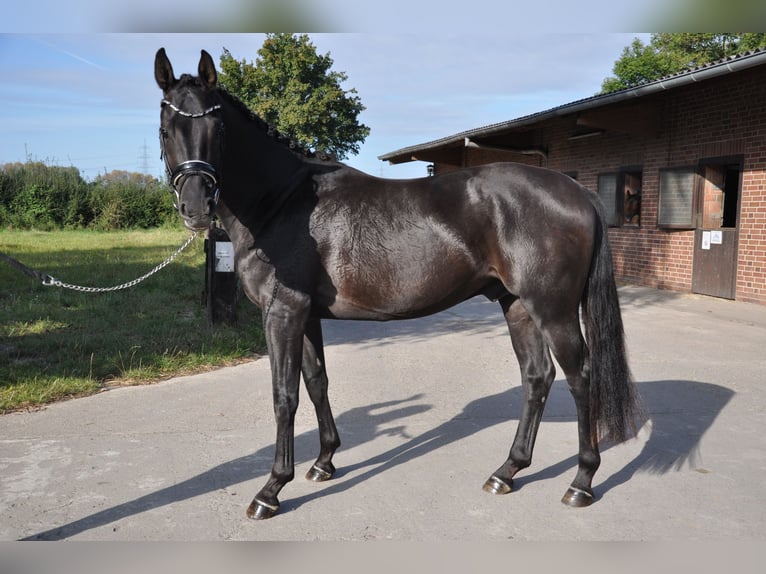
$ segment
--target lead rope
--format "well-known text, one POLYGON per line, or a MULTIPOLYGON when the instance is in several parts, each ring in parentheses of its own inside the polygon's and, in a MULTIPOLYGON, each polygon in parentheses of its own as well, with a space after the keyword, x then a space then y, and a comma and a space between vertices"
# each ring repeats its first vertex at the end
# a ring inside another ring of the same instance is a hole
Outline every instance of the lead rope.
POLYGON ((81 292, 92 293, 99 293, 116 291, 126 289, 134 286, 153 275, 168 265, 184 250, 188 247, 197 236, 197 232, 193 232, 189 238, 173 253, 165 260, 143 275, 131 281, 118 285, 110 287, 95 287, 81 286, 67 283, 60 281, 49 275, 33 270, 14 259, 8 256, 1 254, 2 259, 26 274, 41 281, 42 285, 47 286, 53 286, 81 292))

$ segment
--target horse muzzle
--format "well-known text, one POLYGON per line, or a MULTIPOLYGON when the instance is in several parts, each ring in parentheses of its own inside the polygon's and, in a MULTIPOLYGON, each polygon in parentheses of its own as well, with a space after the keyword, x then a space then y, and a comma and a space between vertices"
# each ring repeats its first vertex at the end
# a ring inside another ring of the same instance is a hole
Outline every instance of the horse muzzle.
POLYGON ((204 204, 200 208, 196 208, 192 205, 186 202, 179 202, 178 211, 182 218, 185 226, 192 231, 202 231, 209 227, 215 211, 215 202, 213 198, 208 198, 204 204))
POLYGON ((216 208, 220 191, 217 174, 214 168, 208 162, 196 161, 183 162, 173 172, 170 179, 171 187, 176 196, 176 207, 183 220, 186 227, 193 231, 200 231, 208 228, 216 208))

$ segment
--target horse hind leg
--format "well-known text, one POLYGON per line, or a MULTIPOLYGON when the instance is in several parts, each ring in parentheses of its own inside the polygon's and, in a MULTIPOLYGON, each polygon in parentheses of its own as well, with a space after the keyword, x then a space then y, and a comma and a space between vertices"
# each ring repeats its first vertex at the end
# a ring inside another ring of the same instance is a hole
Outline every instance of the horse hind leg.
POLYGON ((554 355, 565 374, 569 388, 576 405, 578 428, 578 468, 575 478, 562 498, 564 504, 574 507, 588 507, 595 499, 592 487, 592 480, 600 465, 601 460, 597 442, 592 439, 591 426, 590 369, 588 350, 583 338, 577 314, 542 327, 550 343, 554 355))
POLYGON ((508 458, 490 477, 484 484, 484 490, 496 494, 506 494, 512 491, 514 475, 531 464, 533 449, 548 394, 555 377, 555 368, 547 345, 542 334, 518 299, 509 296, 500 301, 508 326, 514 350, 520 365, 524 400, 521 416, 508 458))
POLYGON ((326 373, 321 324, 320 319, 310 319, 307 327, 304 342, 302 362, 302 372, 306 389, 315 408, 318 423, 320 439, 320 453, 316 461, 306 475, 307 479, 316 482, 326 481, 332 478, 336 470, 332 462, 332 458, 335 452, 340 445, 340 440, 330 406, 328 396, 328 378, 326 373))

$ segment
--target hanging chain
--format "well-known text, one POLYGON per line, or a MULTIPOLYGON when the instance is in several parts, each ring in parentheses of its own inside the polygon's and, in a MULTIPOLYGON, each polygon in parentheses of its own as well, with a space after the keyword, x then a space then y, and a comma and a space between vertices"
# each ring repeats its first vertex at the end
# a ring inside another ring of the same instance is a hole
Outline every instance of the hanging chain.
POLYGON ((120 285, 109 287, 90 287, 74 285, 60 281, 50 276, 41 282, 46 286, 53 286, 81 292, 92 293, 99 293, 116 291, 126 289, 134 286, 153 275, 168 265, 185 249, 186 249, 197 236, 197 232, 193 232, 191 236, 172 254, 164 261, 145 274, 129 282, 120 285))

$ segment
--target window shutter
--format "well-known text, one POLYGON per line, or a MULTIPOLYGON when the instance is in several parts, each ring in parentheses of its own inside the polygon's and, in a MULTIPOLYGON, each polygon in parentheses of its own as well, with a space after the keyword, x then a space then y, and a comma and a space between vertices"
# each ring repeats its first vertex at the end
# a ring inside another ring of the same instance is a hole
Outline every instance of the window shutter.
POLYGON ((695 168, 689 167, 685 168, 660 170, 659 212, 658 217, 658 227, 694 229, 694 196, 695 168))
POLYGON ((599 174, 598 179, 598 193, 604 205, 608 226, 616 226, 618 222, 616 207, 617 188, 618 176, 617 172, 607 174, 599 174))

